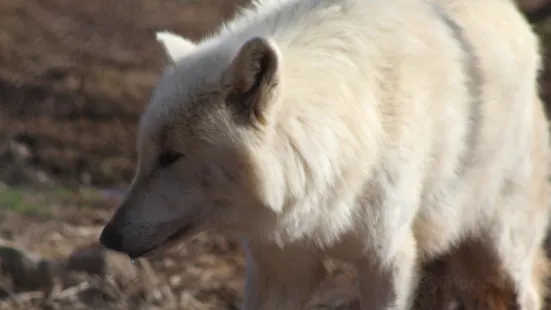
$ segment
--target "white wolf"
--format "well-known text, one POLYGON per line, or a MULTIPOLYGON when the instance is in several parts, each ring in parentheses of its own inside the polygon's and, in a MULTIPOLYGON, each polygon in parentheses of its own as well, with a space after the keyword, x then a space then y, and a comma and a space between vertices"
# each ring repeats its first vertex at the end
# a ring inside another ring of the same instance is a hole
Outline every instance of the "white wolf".
MULTIPOLYGON (((167 32, 157 34, 172 63, 162 77, 141 120, 138 137, 139 166, 127 196, 101 234, 101 244, 134 257, 152 254, 203 230, 220 229, 240 234, 247 248, 248 262, 244 309, 300 309, 324 276, 323 259, 329 256, 347 260, 358 268, 361 309, 408 309, 421 264, 451 250, 459 242, 477 249, 468 258, 474 261, 491 257, 523 310, 539 310, 543 301, 531 272, 546 231, 549 214, 549 186, 547 182, 549 159, 547 123, 537 93, 536 81, 540 62, 537 39, 513 2, 506 0, 259 0, 212 35, 197 43, 167 32)), ((490 280, 494 273, 480 273, 483 281, 490 280)))

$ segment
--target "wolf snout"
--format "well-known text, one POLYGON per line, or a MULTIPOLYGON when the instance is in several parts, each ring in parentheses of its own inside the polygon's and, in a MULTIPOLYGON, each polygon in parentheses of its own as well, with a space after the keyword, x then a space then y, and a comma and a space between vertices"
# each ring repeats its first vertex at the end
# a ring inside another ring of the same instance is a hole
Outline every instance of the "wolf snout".
POLYGON ((108 249, 113 250, 119 252, 124 252, 123 245, 123 237, 121 231, 113 225, 109 223, 105 226, 100 235, 99 240, 100 244, 108 249))

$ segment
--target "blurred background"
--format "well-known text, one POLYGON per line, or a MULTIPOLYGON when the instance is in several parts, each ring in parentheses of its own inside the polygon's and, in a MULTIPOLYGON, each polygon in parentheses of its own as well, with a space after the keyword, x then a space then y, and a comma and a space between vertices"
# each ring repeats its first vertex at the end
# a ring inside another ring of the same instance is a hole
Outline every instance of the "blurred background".
MULTIPOLYGON (((238 309, 241 299, 244 270, 243 254, 235 241, 215 234, 200 235, 190 243, 172 251, 161 259, 141 260, 131 265, 129 258, 102 249, 96 241, 100 231, 117 205, 134 173, 136 124, 164 65, 164 55, 155 40, 154 32, 161 29, 171 30, 192 39, 199 39, 232 15, 237 7, 247 4, 247 0, 108 0, 83 1, 61 0, 0 0, 0 309, 238 309)), ((312 302, 312 309, 348 309, 354 307, 350 271, 339 265, 328 262, 332 277, 324 284, 312 302)), ((522 9, 531 20, 546 46, 551 39, 551 0, 519 0, 522 9)), ((545 47, 546 68, 541 79, 542 95, 547 105, 551 102, 551 79, 548 52, 545 47)))

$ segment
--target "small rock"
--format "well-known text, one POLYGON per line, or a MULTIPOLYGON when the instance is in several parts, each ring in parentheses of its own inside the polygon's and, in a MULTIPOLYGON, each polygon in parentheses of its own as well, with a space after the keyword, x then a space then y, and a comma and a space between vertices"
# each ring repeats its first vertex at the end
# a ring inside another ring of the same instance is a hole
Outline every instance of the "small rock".
POLYGON ((27 160, 32 156, 31 152, 28 147, 24 144, 15 142, 16 141, 11 141, 9 148, 12 153, 13 156, 18 160, 22 162, 27 160))
MULTIPOLYGON (((9 290, 12 292, 18 292, 39 290, 50 291, 54 284, 55 273, 56 267, 56 263, 40 257, 24 250, 16 247, 2 245, 0 248, 0 277, 4 286, 4 290, 9 290)), ((10 292, 3 291, 5 295, 10 292)), ((2 290, 0 286, 0 295, 2 290)))
POLYGON ((107 249, 96 243, 75 250, 68 258, 65 265, 65 270, 71 272, 84 272, 88 274, 98 276, 105 279, 108 276, 112 277, 116 283, 123 286, 129 283, 138 276, 138 271, 127 256, 107 249))
POLYGON ((181 277, 176 275, 173 275, 169 277, 169 282, 172 287, 176 287, 180 285, 182 281, 181 277))

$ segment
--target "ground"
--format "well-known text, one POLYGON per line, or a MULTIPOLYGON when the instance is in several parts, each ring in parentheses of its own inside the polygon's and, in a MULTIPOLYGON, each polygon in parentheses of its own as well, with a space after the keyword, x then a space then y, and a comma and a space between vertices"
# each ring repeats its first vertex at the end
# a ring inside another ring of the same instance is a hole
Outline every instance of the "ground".
MULTIPOLYGON (((164 65, 163 53, 155 42, 154 31, 166 28, 193 39, 200 38, 233 13, 235 7, 245 4, 247 0, 103 0, 88 1, 54 0, 0 0, 0 294, 2 290, 2 246, 21 248, 24 253, 32 253, 50 262, 67 262, 69 257, 90 256, 88 250, 99 252, 95 244, 99 231, 117 204, 134 171, 136 122, 164 65)), ((112 283, 103 278, 90 276, 56 279, 69 272, 55 272, 56 289, 47 304, 40 305, 43 293, 11 291, 16 295, 0 301, 0 309, 30 309, 34 307, 65 309, 234 309, 240 304, 244 265, 242 251, 235 241, 215 234, 201 235, 162 259, 136 262, 134 266, 125 258, 116 263, 105 259, 108 270, 122 269, 122 273, 129 274, 135 269, 139 276, 131 279, 129 284, 112 283), (130 291, 137 286, 138 293, 132 295, 130 291)), ((312 304, 314 309, 353 309, 350 271, 329 261, 333 276, 320 290, 312 304)), ((544 98, 551 102, 551 79, 546 71, 542 82, 544 98)), ((545 25, 538 28, 542 34, 546 32, 545 25)))
MULTIPOLYGON (((70 310, 81 309, 190 309, 237 309, 242 298, 241 289, 243 285, 244 261, 242 250, 235 241, 214 233, 196 236, 190 243, 174 249, 162 257, 147 260, 146 267, 139 262, 135 263, 139 273, 146 276, 146 281, 139 277, 129 279, 129 284, 111 285, 100 279, 88 276, 74 279, 60 280, 57 289, 50 301, 50 305, 56 309, 70 310), (130 291, 136 289, 137 283, 145 296, 131 296, 130 291), (153 273, 147 274, 148 264, 152 267, 153 273), (83 285, 89 286, 84 290, 77 289, 83 285), (90 294, 95 300, 90 303, 90 294)), ((31 252, 49 260, 66 263, 68 257, 78 252, 82 256, 88 255, 83 249, 94 246, 101 228, 120 199, 120 195, 89 188, 82 188, 78 190, 43 189, 23 190, 5 186, 0 189, 0 207, 3 211, 0 215, 0 268, 2 264, 2 246, 10 245, 27 252, 31 252)), ((350 270, 335 262, 328 262, 327 265, 333 276, 323 284, 311 305, 311 309, 355 309, 353 294, 353 276, 350 270)), ((0 299, 0 309, 11 309, 19 302, 21 309, 38 309, 43 300, 43 293, 22 292, 4 300, 0 299)), ((128 258, 121 255, 118 265, 110 261, 109 273, 115 276, 119 272, 130 273, 133 266, 128 258)), ((93 258, 84 264, 99 264, 93 258)), ((89 265, 76 271, 97 268, 89 265)))

